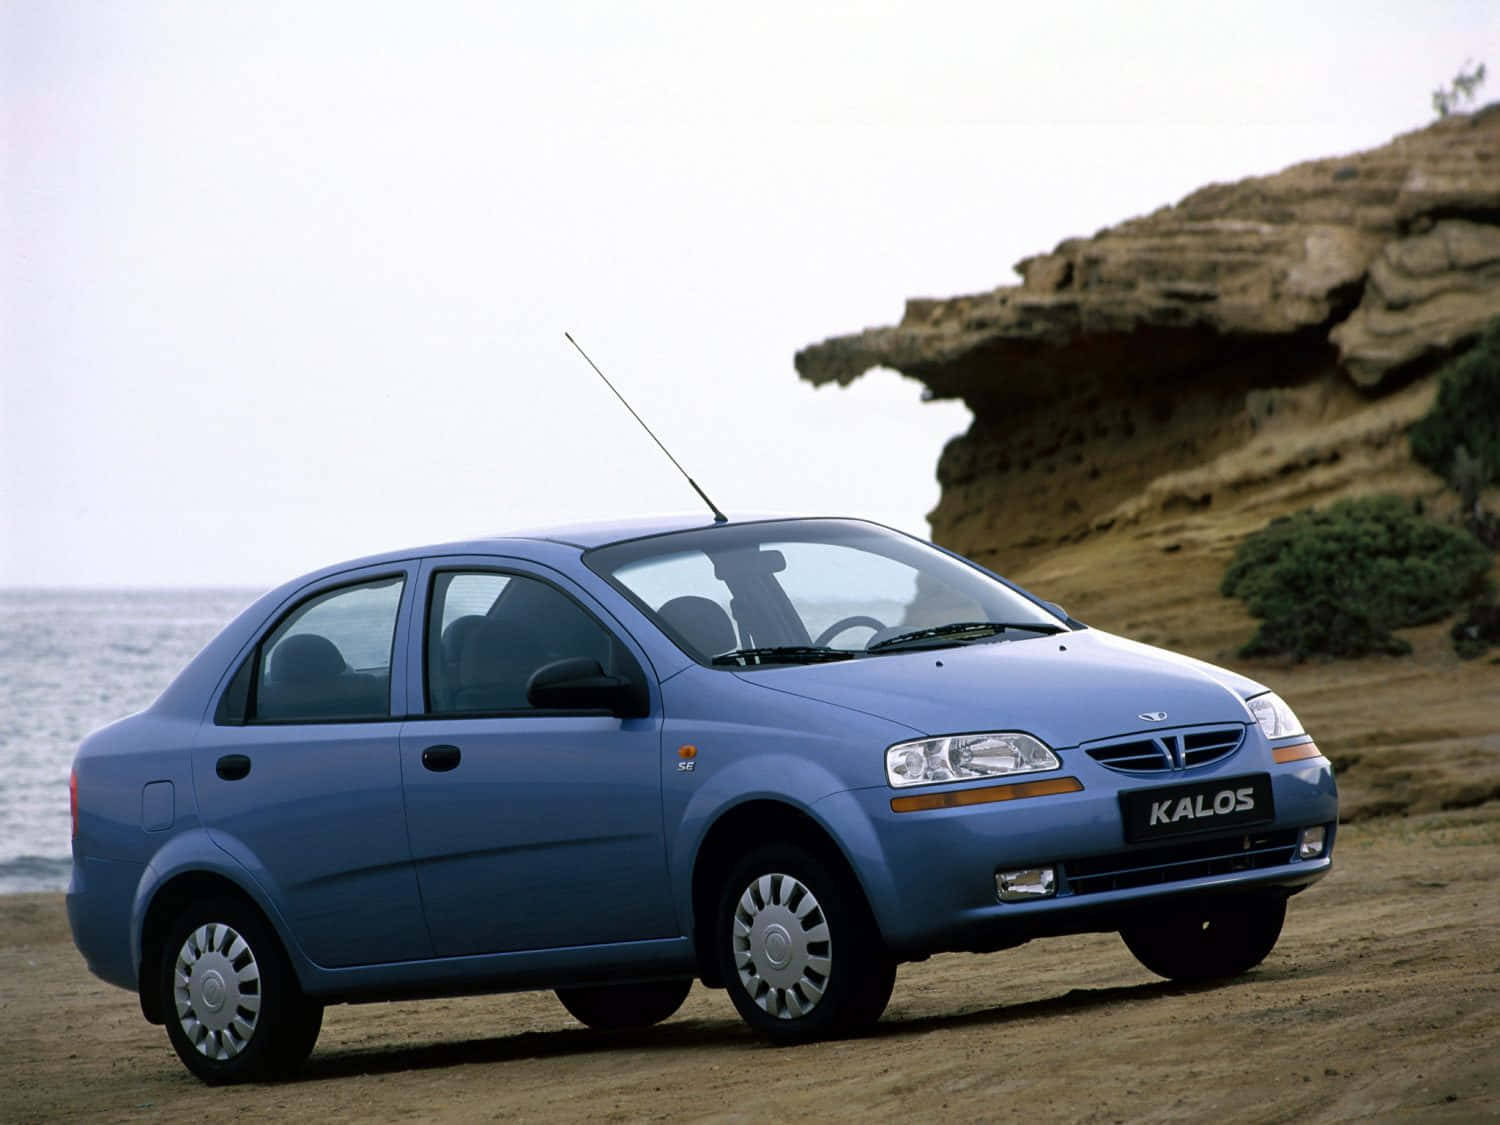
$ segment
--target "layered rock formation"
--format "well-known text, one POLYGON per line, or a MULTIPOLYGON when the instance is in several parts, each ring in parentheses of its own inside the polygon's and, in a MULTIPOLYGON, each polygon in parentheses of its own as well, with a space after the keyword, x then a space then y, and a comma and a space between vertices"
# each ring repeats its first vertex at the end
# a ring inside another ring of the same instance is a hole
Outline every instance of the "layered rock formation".
POLYGON ((947 300, 910 300, 900 324, 813 344, 795 357, 799 374, 811 383, 846 383, 873 366, 892 368, 923 381, 934 397, 963 399, 975 414, 972 429, 949 445, 938 468, 944 496, 932 516, 935 538, 979 555, 1025 551, 1176 507, 1207 507, 1225 491, 1262 491, 1304 471, 1346 463, 1333 479, 1263 497, 1269 507, 1284 507, 1350 483, 1361 472, 1399 470, 1405 455, 1380 456, 1427 404, 1411 387, 1500 313, 1500 104, 1474 114, 1450 117, 1366 153, 1302 163, 1278 174, 1203 188, 1176 204, 1019 262, 1022 284, 947 300))
MULTIPOLYGON (((1096 625, 1228 664, 1255 628, 1240 602, 1218 595, 1218 581, 1237 542, 1276 515, 1348 495, 1388 491, 1422 498, 1440 519, 1453 502, 1441 479, 1412 461, 1405 430, 1431 407, 1437 367, 1500 313, 1500 111, 1500 106, 1446 119, 1366 153, 1302 163, 1278 174, 1204 188, 1178 203, 1018 263, 1022 284, 944 300, 911 300, 899 324, 824 341, 797 354, 797 371, 812 384, 847 383, 872 367, 892 368, 923 381, 933 397, 962 399, 974 413, 970 430, 948 443, 937 466, 942 496, 931 516, 934 539, 989 564, 1096 625)), ((1345 811, 1354 816, 1500 800, 1500 672, 1490 658, 1460 663, 1443 624, 1402 632, 1416 646, 1413 656, 1247 670, 1291 698, 1340 768, 1345 811)))

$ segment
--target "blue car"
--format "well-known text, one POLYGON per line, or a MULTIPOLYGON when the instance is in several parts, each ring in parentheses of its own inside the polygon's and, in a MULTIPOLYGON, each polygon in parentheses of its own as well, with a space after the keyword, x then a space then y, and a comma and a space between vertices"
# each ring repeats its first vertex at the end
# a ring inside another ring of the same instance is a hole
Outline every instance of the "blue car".
POLYGON ((192 1072, 209 1083, 282 1077, 306 1060, 329 1003, 552 988, 571 1014, 593 1028, 645 1027, 673 1015, 696 980, 725 990, 751 1028, 779 1044, 859 1033, 881 1016, 900 964, 943 951, 995 951, 1048 935, 1115 930, 1147 969, 1177 981, 1228 977, 1256 966, 1278 941, 1288 898, 1329 872, 1338 802, 1331 767, 1280 697, 1237 673, 1098 631, 963 558, 875 524, 843 519, 673 519, 552 529, 386 554, 328 568, 269 592, 218 635, 149 709, 91 735, 73 766, 74 862, 67 903, 74 938, 94 974, 134 992, 192 1072))

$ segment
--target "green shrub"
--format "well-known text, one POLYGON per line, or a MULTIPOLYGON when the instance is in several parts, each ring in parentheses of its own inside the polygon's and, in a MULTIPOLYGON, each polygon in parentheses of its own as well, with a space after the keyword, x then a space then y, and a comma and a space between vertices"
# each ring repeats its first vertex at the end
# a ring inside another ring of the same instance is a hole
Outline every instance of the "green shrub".
POLYGON ((1493 602, 1481 600, 1472 604, 1464 618, 1453 625, 1450 633, 1455 651, 1463 659, 1468 660, 1480 657, 1493 645, 1500 644, 1500 606, 1493 602))
POLYGON ((1490 469, 1481 458, 1471 455, 1465 446, 1459 445, 1456 449, 1450 476, 1450 484, 1459 493, 1461 509, 1465 514, 1477 512, 1481 494, 1488 487, 1493 475, 1490 469))
POLYGON ((1490 479, 1500 478, 1500 318, 1490 324, 1475 345, 1440 371, 1438 397, 1429 413, 1410 428, 1412 456, 1446 479, 1452 480, 1455 473, 1471 475, 1477 470, 1490 479), (1458 456, 1461 446, 1467 456, 1458 456))
POLYGON ((1474 103, 1477 89, 1484 84, 1487 69, 1482 61, 1476 65, 1471 60, 1467 60, 1450 84, 1436 88, 1432 93, 1431 102, 1434 111, 1440 118, 1459 111, 1461 105, 1474 103))
POLYGON ((1223 595, 1243 597, 1251 613, 1265 620, 1241 656, 1288 654, 1299 660, 1313 654, 1356 656, 1374 652, 1403 653, 1410 647, 1389 630, 1439 620, 1487 587, 1488 554, 1469 533, 1433 524, 1414 514, 1408 504, 1394 496, 1338 501, 1323 512, 1307 511, 1278 519, 1242 541, 1220 584, 1223 595))

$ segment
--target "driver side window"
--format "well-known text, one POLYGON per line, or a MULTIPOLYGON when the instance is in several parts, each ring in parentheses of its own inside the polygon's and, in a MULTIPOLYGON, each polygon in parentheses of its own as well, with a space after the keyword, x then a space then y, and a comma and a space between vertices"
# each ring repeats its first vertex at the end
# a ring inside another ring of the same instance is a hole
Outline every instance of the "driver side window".
POLYGON ((441 571, 434 576, 428 615, 426 643, 427 713, 437 715, 512 713, 533 710, 526 693, 531 678, 539 669, 563 659, 585 658, 596 661, 605 673, 638 680, 640 674, 635 662, 620 642, 570 597, 548 583, 523 575, 481 571, 441 571))

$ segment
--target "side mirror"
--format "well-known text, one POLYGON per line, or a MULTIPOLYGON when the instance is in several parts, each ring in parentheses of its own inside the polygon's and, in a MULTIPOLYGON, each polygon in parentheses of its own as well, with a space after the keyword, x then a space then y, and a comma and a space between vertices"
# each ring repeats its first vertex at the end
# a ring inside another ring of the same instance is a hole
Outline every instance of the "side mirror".
POLYGON ((642 717, 648 713, 646 694, 640 685, 624 678, 607 675, 597 661, 587 658, 570 658, 548 664, 538 669, 528 680, 526 692, 528 701, 535 708, 549 710, 603 710, 621 718, 642 717))

